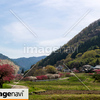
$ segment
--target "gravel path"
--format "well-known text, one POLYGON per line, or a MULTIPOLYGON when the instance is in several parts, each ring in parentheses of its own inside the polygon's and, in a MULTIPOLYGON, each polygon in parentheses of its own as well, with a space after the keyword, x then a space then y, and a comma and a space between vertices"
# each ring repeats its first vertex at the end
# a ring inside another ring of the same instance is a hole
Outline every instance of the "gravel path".
POLYGON ((17 85, 12 85, 11 83, 12 89, 28 89, 28 87, 27 86, 17 85))
POLYGON ((59 80, 62 80, 69 79, 69 77, 64 77, 66 78, 59 78, 59 80))

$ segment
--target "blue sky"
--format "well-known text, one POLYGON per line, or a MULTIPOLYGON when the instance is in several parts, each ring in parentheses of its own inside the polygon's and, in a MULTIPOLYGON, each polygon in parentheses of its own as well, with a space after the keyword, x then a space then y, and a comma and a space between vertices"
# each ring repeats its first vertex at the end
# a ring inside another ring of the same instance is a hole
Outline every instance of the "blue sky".
POLYGON ((52 51, 52 50, 48 53, 45 52, 41 53, 25 53, 24 50, 25 47, 35 47, 40 48, 40 47, 44 48, 49 47, 58 47, 58 48, 66 43, 77 34, 84 28, 94 21, 100 18, 100 1, 98 0, 52 0, 12 0, 6 1, 8 0, 4 0, 0 1, 0 38, 1 36, 0 43, 0 53, 1 53, 10 57, 11 58, 25 57, 36 56, 49 55, 52 51), (73 24, 77 22, 77 20, 85 14, 87 10, 91 10, 89 14, 65 37, 64 38, 64 33, 66 33, 69 28, 72 27, 73 24), (32 35, 31 33, 10 11, 10 10, 14 11, 16 14, 31 30, 35 32, 38 37, 37 38, 32 35))

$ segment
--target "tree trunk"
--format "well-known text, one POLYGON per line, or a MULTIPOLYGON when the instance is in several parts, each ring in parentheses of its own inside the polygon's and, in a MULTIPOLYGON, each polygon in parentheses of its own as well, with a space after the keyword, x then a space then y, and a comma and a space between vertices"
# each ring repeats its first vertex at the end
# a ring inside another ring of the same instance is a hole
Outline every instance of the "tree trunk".
POLYGON ((3 88, 3 79, 4 78, 0 77, 0 88, 3 88))
POLYGON ((3 84, 1 82, 0 84, 0 88, 3 88, 3 84))

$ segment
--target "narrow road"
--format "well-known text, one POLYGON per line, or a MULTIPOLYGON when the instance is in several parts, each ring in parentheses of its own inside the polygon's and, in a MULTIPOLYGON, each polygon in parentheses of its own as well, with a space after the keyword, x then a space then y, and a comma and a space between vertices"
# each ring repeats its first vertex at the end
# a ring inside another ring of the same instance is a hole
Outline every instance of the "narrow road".
POLYGON ((63 78, 59 78, 59 80, 64 80, 69 78, 70 77, 67 77, 63 78))
POLYGON ((12 87, 12 89, 28 89, 28 87, 20 85, 11 85, 12 87))

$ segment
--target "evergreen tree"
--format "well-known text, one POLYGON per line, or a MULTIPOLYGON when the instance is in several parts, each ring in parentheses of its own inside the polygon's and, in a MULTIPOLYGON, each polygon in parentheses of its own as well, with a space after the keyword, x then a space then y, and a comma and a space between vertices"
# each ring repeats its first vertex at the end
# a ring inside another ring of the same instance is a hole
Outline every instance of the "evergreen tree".
POLYGON ((24 68, 22 68, 21 72, 23 75, 24 72, 24 68))
POLYGON ((96 63, 96 65, 99 65, 99 60, 97 58, 96 63))

